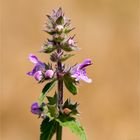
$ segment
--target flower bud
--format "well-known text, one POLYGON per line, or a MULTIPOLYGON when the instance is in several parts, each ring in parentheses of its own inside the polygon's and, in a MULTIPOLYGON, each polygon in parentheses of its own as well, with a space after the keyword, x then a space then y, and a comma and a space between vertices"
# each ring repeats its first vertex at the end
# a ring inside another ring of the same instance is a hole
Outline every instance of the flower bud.
POLYGON ((68 41, 68 44, 71 46, 75 46, 75 44, 74 40, 70 38, 68 41))
POLYGON ((40 81, 44 78, 43 77, 42 71, 38 71, 34 74, 34 78, 38 81, 40 81))
POLYGON ((47 70, 45 73, 45 77, 48 79, 52 78, 54 74, 53 70, 47 70))
POLYGON ((38 114, 39 116, 42 112, 37 102, 36 102, 34 103, 33 103, 31 107, 31 112, 34 114, 38 114))
POLYGON ((56 27, 56 31, 61 32, 63 31, 63 26, 61 25, 57 25, 56 27))

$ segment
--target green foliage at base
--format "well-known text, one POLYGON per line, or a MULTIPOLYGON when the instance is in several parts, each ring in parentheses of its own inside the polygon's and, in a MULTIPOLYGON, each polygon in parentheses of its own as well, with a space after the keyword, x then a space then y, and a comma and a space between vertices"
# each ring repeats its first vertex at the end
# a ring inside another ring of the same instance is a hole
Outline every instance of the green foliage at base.
POLYGON ((41 125, 40 128, 41 133, 40 136, 40 140, 51 140, 51 139, 55 133, 56 132, 56 128, 57 122, 54 120, 49 121, 51 120, 47 117, 47 118, 43 120, 41 125))
POLYGON ((81 139, 82 140, 87 140, 85 131, 84 129, 78 121, 77 122, 75 118, 68 118, 60 117, 56 119, 51 120, 47 117, 48 118, 44 119, 41 125, 40 129, 41 131, 40 140, 51 140, 51 139, 56 132, 57 126, 57 122, 59 122, 59 124, 63 127, 68 127, 74 134, 78 135, 81 139))
POLYGON ((83 127, 82 127, 80 123, 73 118, 69 119, 66 121, 67 120, 63 121, 63 119, 57 119, 57 120, 61 126, 66 127, 67 127, 75 134, 79 136, 80 136, 81 140, 87 140, 85 131, 83 127))

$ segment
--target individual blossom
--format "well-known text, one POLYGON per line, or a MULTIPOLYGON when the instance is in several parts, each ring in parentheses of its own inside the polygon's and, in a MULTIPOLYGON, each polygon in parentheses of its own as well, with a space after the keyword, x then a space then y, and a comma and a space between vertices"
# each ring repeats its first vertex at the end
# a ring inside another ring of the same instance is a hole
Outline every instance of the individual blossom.
POLYGON ((47 79, 51 79, 53 77, 54 73, 54 71, 52 70, 48 70, 45 72, 45 76, 47 79))
POLYGON ((91 60, 89 59, 87 59, 82 62, 83 63, 78 64, 71 68, 70 73, 71 73, 71 77, 75 78, 76 81, 82 80, 88 83, 91 83, 93 81, 87 77, 86 71, 86 67, 92 64, 91 60))
POLYGON ((29 76, 33 76, 36 80, 40 82, 41 81, 46 78, 47 79, 48 79, 52 78, 54 73, 53 70, 49 69, 46 68, 46 64, 38 60, 38 59, 35 55, 31 54, 29 56, 29 60, 36 65, 33 67, 35 68, 31 69, 33 70, 27 73, 29 76))
POLYGON ((41 115, 42 111, 42 110, 38 103, 36 102, 34 102, 31 106, 31 112, 34 114, 41 115))
POLYGON ((34 115, 35 114, 44 119, 46 116, 44 112, 45 108, 44 110, 46 104, 44 102, 40 105, 39 106, 38 102, 34 102, 31 106, 31 111, 34 115))
POLYGON ((38 71, 34 74, 34 78, 38 81, 41 81, 43 79, 43 75, 42 71, 38 71))

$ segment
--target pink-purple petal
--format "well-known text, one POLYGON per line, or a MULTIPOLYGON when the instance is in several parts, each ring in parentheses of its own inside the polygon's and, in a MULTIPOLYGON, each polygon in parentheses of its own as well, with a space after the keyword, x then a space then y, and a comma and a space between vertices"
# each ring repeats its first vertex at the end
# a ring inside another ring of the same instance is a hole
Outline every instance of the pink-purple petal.
POLYGON ((89 83, 93 82, 92 81, 92 79, 91 79, 86 76, 81 76, 81 79, 86 82, 89 83))
POLYGON ((79 69, 82 69, 92 64, 91 59, 87 59, 83 61, 84 62, 80 64, 79 69))
POLYGON ((34 114, 40 115, 42 111, 41 111, 39 106, 37 102, 34 102, 31 106, 31 112, 34 114))
POLYGON ((88 83, 91 83, 93 81, 87 77, 86 70, 85 68, 90 65, 92 64, 90 59, 87 59, 81 63, 76 65, 73 67, 72 68, 70 72, 71 72, 71 77, 75 78, 76 81, 82 80, 88 83))
POLYGON ((37 71, 34 75, 34 77, 37 81, 41 81, 43 79, 43 75, 41 71, 37 71))
POLYGON ((48 79, 52 78, 54 74, 54 71, 52 70, 47 70, 45 73, 45 77, 48 79))
POLYGON ((34 64, 38 63, 38 59, 35 55, 31 54, 29 55, 29 59, 32 63, 36 63, 34 64))

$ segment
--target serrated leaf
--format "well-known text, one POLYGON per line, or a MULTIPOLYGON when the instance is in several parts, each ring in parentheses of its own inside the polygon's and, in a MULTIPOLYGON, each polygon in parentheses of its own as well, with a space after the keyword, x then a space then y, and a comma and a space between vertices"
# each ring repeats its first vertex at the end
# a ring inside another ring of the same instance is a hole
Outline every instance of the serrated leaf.
POLYGON ((71 99, 67 99, 64 104, 63 106, 63 110, 65 113, 65 109, 67 113, 67 109, 71 110, 69 113, 69 115, 78 115, 79 113, 77 109, 77 108, 79 104, 78 103, 74 103, 69 100, 71 99))
POLYGON ((75 55, 73 54, 66 54, 62 56, 61 59, 62 62, 68 59, 73 56, 75 55))
POLYGON ((57 120, 61 126, 70 128, 71 131, 77 135, 80 136, 81 140, 87 140, 85 130, 84 129, 79 122, 74 119, 70 119, 66 121, 62 121, 61 119, 57 119, 57 120))
POLYGON ((74 95, 78 94, 77 93, 77 89, 74 83, 69 77, 65 77, 64 80, 65 85, 68 90, 74 95))
POLYGON ((58 117, 59 113, 57 107, 57 105, 56 104, 52 105, 47 104, 49 105, 47 105, 48 109, 48 113, 50 114, 51 118, 55 118, 58 117))
POLYGON ((54 120, 49 121, 51 120, 47 117, 47 118, 43 120, 41 125, 40 128, 41 133, 40 136, 40 140, 51 140, 52 136, 55 134, 56 130, 56 126, 57 122, 54 120))
POLYGON ((53 105, 57 103, 57 94, 55 93, 53 97, 49 96, 47 96, 48 102, 49 105, 53 105))
POLYGON ((45 85, 40 96, 39 97, 39 104, 41 105, 43 102, 45 98, 47 93, 55 86, 56 82, 56 80, 54 80, 50 82, 45 85))

